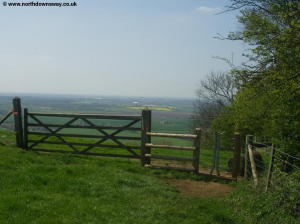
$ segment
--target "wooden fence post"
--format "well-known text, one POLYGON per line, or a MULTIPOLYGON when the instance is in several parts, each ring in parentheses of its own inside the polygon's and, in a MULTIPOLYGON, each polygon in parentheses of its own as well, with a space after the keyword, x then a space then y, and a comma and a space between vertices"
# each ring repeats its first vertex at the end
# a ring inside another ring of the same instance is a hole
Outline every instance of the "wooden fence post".
POLYGON ((253 152, 253 146, 254 145, 250 144, 248 146, 249 155, 251 166, 252 174, 255 186, 259 185, 258 184, 258 177, 257 173, 256 164, 253 152))
POLYGON ((212 163, 212 169, 211 167, 210 175, 212 175, 215 168, 216 153, 217 145, 217 132, 214 132, 213 148, 213 152, 212 163))
POLYGON ((23 148, 23 131, 22 118, 22 114, 21 101, 19 97, 15 97, 13 100, 13 111, 15 127, 16 139, 16 143, 17 147, 23 148))
POLYGON ((146 134, 148 133, 146 132, 151 132, 151 110, 147 110, 145 108, 142 112, 142 123, 141 142, 141 162, 142 166, 149 165, 151 164, 151 159, 150 157, 146 157, 146 154, 151 154, 151 147, 147 147, 146 145, 147 143, 151 143, 151 136, 146 134))
POLYGON ((195 150, 193 152, 193 163, 194 171, 197 175, 199 173, 199 169, 200 153, 201 137, 201 130, 200 128, 196 128, 194 133, 197 137, 194 140, 194 144, 195 150))
POLYGON ((233 167, 232 178, 236 180, 240 172, 241 153, 241 141, 240 134, 236 132, 235 134, 234 132, 234 154, 233 167))
POLYGON ((270 157, 269 166, 267 176, 267 181, 265 189, 265 192, 267 192, 270 186, 271 181, 272 177, 273 169, 274 162, 275 150, 274 145, 272 145, 270 157))
POLYGON ((253 143, 253 136, 251 135, 247 135, 246 138, 245 152, 244 155, 244 178, 247 179, 248 179, 248 168, 249 158, 248 149, 248 145, 253 143))

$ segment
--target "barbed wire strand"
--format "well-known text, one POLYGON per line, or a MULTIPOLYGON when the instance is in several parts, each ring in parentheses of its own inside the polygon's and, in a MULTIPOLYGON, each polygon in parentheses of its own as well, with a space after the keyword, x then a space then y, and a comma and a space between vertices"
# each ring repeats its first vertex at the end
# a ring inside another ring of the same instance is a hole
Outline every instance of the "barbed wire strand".
POLYGON ((277 150, 275 151, 286 155, 289 157, 291 157, 295 159, 300 161, 300 158, 293 156, 287 153, 280 150, 277 150))
POLYGON ((286 161, 285 161, 282 159, 274 155, 274 157, 283 162, 284 163, 285 163, 295 168, 300 170, 300 167, 297 166, 286 161))

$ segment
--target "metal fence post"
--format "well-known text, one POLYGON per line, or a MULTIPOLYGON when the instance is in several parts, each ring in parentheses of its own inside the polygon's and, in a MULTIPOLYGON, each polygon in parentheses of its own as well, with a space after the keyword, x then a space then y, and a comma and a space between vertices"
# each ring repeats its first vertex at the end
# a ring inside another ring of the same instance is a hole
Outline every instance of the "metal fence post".
POLYGON ((216 132, 215 131, 214 136, 213 154, 212 161, 212 168, 210 172, 210 175, 212 175, 214 170, 216 169, 216 172, 218 176, 220 175, 219 168, 219 161, 220 145, 220 133, 216 132))
POLYGON ((265 189, 265 192, 267 192, 270 186, 271 181, 272 177, 273 169, 274 162, 275 150, 274 145, 272 145, 270 156, 269 166, 267 176, 267 181, 265 189))

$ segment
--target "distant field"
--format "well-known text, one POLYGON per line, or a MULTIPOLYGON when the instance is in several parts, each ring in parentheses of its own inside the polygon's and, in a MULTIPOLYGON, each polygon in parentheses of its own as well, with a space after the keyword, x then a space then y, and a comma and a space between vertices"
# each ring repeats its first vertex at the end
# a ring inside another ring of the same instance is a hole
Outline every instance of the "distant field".
POLYGON ((149 109, 150 110, 165 111, 170 111, 173 109, 170 107, 162 107, 155 105, 144 105, 142 106, 131 106, 127 107, 130 109, 137 110, 149 109))
MULTIPOLYGON (((133 97, 85 97, 48 96, 39 95, 27 96, 29 95, 21 96, 22 102, 24 108, 28 108, 32 112, 63 113, 63 112, 70 113, 83 113, 106 114, 131 115, 129 114, 139 115, 146 106, 154 112, 152 114, 153 130, 160 131, 182 133, 190 132, 191 123, 190 120, 190 115, 193 110, 193 100, 187 99, 177 99, 155 98, 133 97)), ((0 117, 10 111, 12 106, 12 100, 13 96, 0 96, 0 117)), ((53 123, 60 122, 58 118, 53 118, 47 121, 53 123)))

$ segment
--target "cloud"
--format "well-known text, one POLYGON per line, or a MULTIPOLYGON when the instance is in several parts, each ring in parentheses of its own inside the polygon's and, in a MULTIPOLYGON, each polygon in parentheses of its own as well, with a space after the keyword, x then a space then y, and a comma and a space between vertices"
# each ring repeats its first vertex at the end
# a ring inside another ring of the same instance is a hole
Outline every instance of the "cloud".
POLYGON ((212 7, 200 6, 195 9, 200 12, 209 13, 216 12, 221 10, 221 8, 217 7, 212 7))

